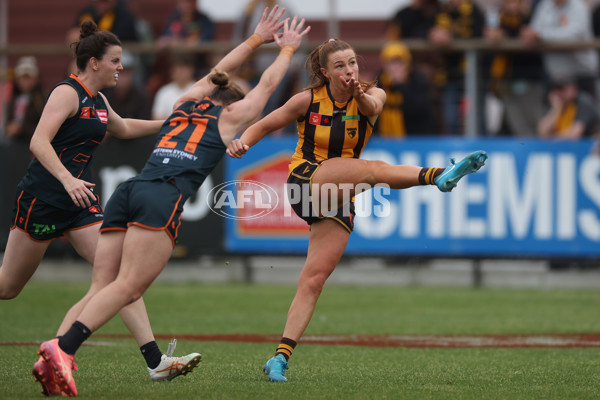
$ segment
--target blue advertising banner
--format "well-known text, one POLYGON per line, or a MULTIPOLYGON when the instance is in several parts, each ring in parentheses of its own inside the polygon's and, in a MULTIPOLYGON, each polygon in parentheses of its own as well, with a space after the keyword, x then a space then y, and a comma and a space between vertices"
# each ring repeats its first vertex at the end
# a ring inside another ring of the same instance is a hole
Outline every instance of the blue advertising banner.
MULTIPOLYGON (((458 160, 471 151, 482 149, 488 152, 489 158, 485 166, 477 173, 465 177, 451 193, 443 193, 433 186, 416 187, 400 190, 376 188, 356 196, 356 213, 355 226, 345 254, 444 256, 537 257, 600 257, 600 156, 591 153, 592 141, 571 142, 529 139, 483 139, 475 140, 438 138, 410 139, 399 141, 373 138, 363 153, 363 159, 381 160, 388 163, 427 166, 447 166, 450 156, 458 160)), ((296 138, 268 138, 252 148, 241 160, 228 159, 225 169, 225 191, 212 191, 213 206, 226 216, 226 250, 232 252, 273 253, 305 253, 307 246, 308 226, 291 211, 284 187, 288 172, 287 167, 296 144, 296 138)))

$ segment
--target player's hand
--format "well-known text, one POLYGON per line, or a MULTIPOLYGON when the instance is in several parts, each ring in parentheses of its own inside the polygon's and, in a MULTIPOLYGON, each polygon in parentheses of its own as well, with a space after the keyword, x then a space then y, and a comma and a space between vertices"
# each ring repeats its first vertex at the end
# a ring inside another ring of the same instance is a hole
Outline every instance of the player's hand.
POLYGON ((242 142, 240 139, 234 139, 228 146, 226 152, 226 154, 233 158, 240 158, 248 151, 250 147, 242 142))
POLYGON ((305 20, 303 17, 298 23, 298 16, 294 16, 290 23, 289 18, 283 21, 283 33, 274 36, 274 39, 279 48, 282 48, 286 46, 290 46, 294 48, 294 49, 298 49, 302 41, 303 37, 307 35, 311 29, 310 25, 304 28, 305 20))
POLYGON ((279 6, 275 5, 272 10, 268 13, 269 9, 267 6, 264 10, 261 19, 255 29, 254 33, 258 34, 262 39, 264 43, 268 43, 273 42, 277 32, 283 25, 285 21, 279 21, 285 12, 285 8, 283 8, 277 13, 279 6))
POLYGON ((95 184, 78 179, 72 176, 67 182, 63 184, 65 189, 69 195, 75 205, 79 207, 91 207, 91 202, 96 200, 96 196, 94 194, 91 189, 95 188, 95 184))
POLYGON ((357 99, 364 95, 365 93, 360 82, 353 77, 347 82, 346 81, 343 76, 338 77, 342 83, 345 87, 348 94, 353 97, 357 99))

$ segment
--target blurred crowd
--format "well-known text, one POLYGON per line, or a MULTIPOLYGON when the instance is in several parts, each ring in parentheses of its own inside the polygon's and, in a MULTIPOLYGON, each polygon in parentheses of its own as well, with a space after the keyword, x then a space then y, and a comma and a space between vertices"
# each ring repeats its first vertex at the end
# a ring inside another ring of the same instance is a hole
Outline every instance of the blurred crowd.
MULTIPOLYGON (((600 35, 600 6, 580 0, 412 0, 408 5, 399 9, 382 27, 378 71, 373 77, 387 93, 387 102, 375 128, 378 136, 399 137, 420 135, 455 136, 464 134, 467 114, 472 110, 478 113, 478 136, 553 137, 572 139, 600 136, 600 112, 598 50, 580 47, 567 51, 539 51, 535 48, 545 41, 587 42, 600 35), (472 38, 490 40, 490 49, 478 53, 478 104, 473 104, 465 92, 465 53, 442 50, 454 41, 472 38), (439 51, 412 51, 403 43, 407 39, 424 39, 439 51), (492 44, 508 39, 521 41, 526 51, 502 51, 492 44)), ((101 29, 112 31, 125 43, 144 43, 156 45, 157 52, 137 54, 124 50, 118 86, 105 92, 114 110, 125 118, 162 119, 169 115, 176 99, 194 83, 221 54, 217 51, 206 53, 180 50, 198 43, 215 41, 215 23, 196 0, 174 0, 171 15, 165 15, 163 30, 155 33, 149 23, 139 16, 142 0, 92 0, 79 12, 71 27, 65 27, 67 44, 77 41, 80 22, 92 18, 101 29)), ((39 118, 47 95, 40 81, 39 67, 35 56, 20 57, 12 68, 12 77, 4 110, 2 135, 5 140, 29 142, 39 118)), ((265 6, 271 7, 276 3, 286 7, 288 16, 299 12, 298 4, 287 1, 249 0, 234 24, 231 40, 237 42, 250 35, 265 6)), ((304 69, 305 54, 298 52, 288 73, 263 111, 268 113, 281 105, 292 95, 307 85, 304 69)), ((257 79, 276 53, 267 51, 258 53, 240 69, 235 79, 246 91, 257 84, 257 79)), ((291 125, 283 132, 295 134, 295 128, 291 125)), ((68 72, 78 73, 73 64, 68 72)))

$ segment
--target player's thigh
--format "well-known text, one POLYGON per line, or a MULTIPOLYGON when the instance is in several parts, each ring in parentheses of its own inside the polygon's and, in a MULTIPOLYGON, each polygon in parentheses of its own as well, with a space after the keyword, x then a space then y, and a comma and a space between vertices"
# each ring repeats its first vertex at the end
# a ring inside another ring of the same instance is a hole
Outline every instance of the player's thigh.
POLYGON ((98 240, 99 238, 99 231, 100 225, 99 223, 79 229, 65 231, 64 234, 79 255, 91 264, 93 264, 98 240))
POLYGON ((374 179, 374 173, 376 168, 380 168, 386 164, 380 161, 374 161, 350 158, 335 157, 324 161, 319 167, 312 178, 312 183, 320 185, 329 184, 339 185, 344 184, 357 185, 361 183, 370 184, 375 184, 374 179))
POLYGON ((124 239, 121 263, 119 273, 118 280, 127 284, 128 286, 137 288, 142 294, 160 273, 167 263, 173 250, 173 246, 171 238, 165 230, 154 230, 132 225, 128 229, 124 239))
POLYGON ((97 242, 92 279, 92 286, 98 289, 103 287, 115 280, 119 273, 122 255, 123 243, 125 236, 125 231, 109 231, 101 233, 97 242))

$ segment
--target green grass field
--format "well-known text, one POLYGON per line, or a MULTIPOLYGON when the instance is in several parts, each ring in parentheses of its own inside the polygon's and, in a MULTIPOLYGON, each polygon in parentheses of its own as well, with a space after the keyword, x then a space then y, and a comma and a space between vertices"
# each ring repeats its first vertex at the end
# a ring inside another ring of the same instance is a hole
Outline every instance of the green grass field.
MULTIPOLYGON (((383 348, 299 344, 290 361, 289 384, 272 384, 262 373, 262 365, 273 354, 276 344, 179 341, 176 354, 198 351, 203 354, 203 362, 193 373, 168 383, 152 383, 148 376, 143 359, 132 339, 110 339, 92 336, 89 342, 103 342, 111 345, 82 347, 76 356, 79 370, 75 375, 80 398, 101 399, 276 399, 600 399, 600 347, 555 349, 541 348, 383 348)), ((327 286, 306 334, 413 334, 417 335, 546 333, 600 333, 600 293, 589 290, 530 290, 327 286)), ((145 297, 155 333, 172 335, 244 333, 281 334, 288 306, 296 288, 291 286, 242 285, 154 284, 145 297)), ((68 307, 86 291, 87 285, 32 282, 16 300, 0 302, 0 342, 38 342, 52 337, 68 307)), ((36 359, 37 345, 1 345, 0 350, 0 399, 43 398, 30 373, 36 359)), ((126 333, 123 324, 116 318, 97 333, 126 333)), ((167 340, 158 340, 162 350, 166 352, 167 340)))

